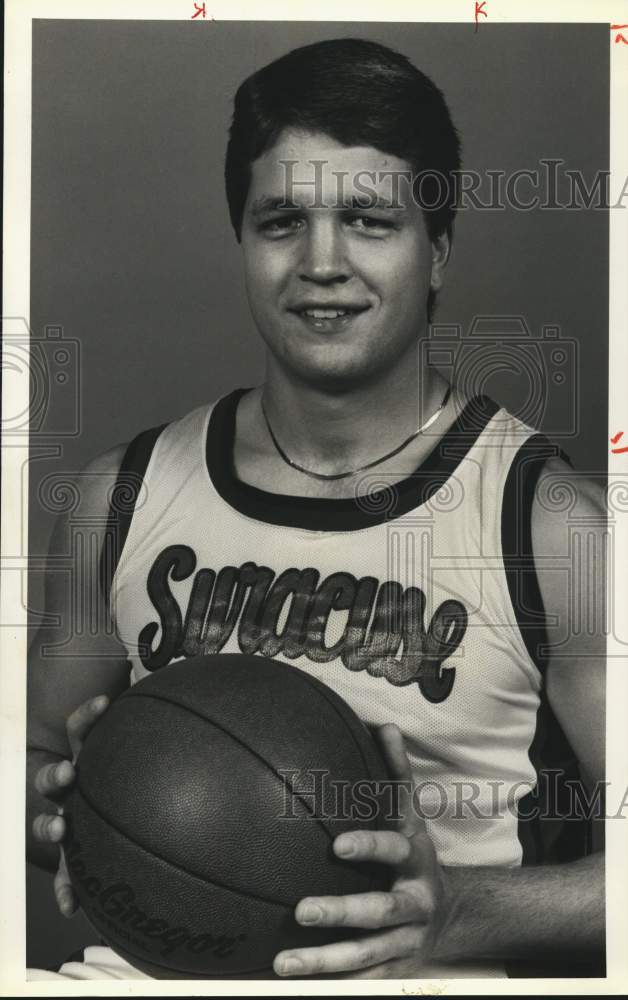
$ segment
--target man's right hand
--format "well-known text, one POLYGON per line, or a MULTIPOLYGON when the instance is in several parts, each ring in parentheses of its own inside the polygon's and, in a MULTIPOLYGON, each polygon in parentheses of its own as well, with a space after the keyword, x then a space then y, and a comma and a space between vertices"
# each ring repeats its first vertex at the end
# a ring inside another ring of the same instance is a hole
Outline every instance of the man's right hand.
POLYGON ((62 804, 75 779, 75 763, 85 738, 98 718, 103 714, 110 702, 107 695, 99 695, 83 703, 67 718, 66 731, 73 758, 46 764, 37 771, 34 782, 36 791, 51 801, 56 807, 56 812, 39 814, 33 821, 33 835, 39 842, 47 844, 57 844, 61 847, 60 862, 54 881, 55 895, 61 914, 69 918, 78 909, 78 903, 70 881, 62 851, 62 844, 66 831, 66 825, 62 813, 62 804))

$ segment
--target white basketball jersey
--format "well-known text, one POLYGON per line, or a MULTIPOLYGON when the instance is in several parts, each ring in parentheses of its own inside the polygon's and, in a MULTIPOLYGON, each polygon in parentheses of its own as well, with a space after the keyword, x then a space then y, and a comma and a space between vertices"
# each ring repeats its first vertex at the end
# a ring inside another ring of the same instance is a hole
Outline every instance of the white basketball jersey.
POLYGON ((176 659, 217 652, 259 654, 290 663, 332 687, 370 727, 393 721, 402 729, 417 786, 414 803, 425 817, 441 863, 448 865, 520 865, 523 855, 541 861, 532 826, 521 821, 521 802, 537 784, 545 703, 542 680, 543 613, 532 559, 530 513, 535 481, 546 457, 558 452, 547 440, 484 396, 471 401, 416 473, 398 483, 369 472, 369 494, 358 499, 327 500, 277 495, 244 484, 234 476, 232 457, 237 403, 246 390, 237 390, 214 404, 202 407, 161 429, 142 434, 130 445, 118 482, 141 477, 142 483, 133 511, 112 509, 110 527, 121 554, 103 574, 117 631, 128 652, 134 682, 176 659))

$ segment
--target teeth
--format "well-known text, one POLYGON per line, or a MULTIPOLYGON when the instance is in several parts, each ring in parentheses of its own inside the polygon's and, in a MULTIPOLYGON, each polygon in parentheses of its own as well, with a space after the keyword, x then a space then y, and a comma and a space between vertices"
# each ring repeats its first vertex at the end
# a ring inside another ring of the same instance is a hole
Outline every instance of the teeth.
POLYGON ((305 315, 317 319, 334 319, 348 314, 349 310, 333 309, 309 309, 304 311, 305 315))

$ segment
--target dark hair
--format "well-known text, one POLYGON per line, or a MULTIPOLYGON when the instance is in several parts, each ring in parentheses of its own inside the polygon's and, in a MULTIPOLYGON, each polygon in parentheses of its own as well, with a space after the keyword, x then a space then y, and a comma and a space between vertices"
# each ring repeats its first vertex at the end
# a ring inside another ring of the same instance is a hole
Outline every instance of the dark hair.
POLYGON ((431 241, 446 232, 450 238, 456 209, 456 173, 460 168, 460 143, 444 97, 431 80, 402 55, 378 43, 352 38, 322 41, 289 52, 247 78, 237 91, 226 157, 225 176, 230 218, 239 242, 243 213, 250 182, 251 164, 276 142, 286 128, 325 133, 343 145, 368 145, 407 161, 414 175, 421 175, 419 203, 423 205, 427 230, 431 241))

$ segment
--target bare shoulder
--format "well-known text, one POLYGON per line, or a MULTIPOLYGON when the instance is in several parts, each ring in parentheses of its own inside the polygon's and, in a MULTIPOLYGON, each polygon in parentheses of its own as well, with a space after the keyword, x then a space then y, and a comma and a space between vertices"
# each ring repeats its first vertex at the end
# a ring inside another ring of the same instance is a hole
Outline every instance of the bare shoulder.
POLYGON ((605 588, 605 563, 607 519, 606 487, 602 477, 576 471, 560 457, 552 457, 545 462, 538 481, 532 508, 531 523, 532 543, 536 572, 547 613, 558 615, 572 634, 579 633, 582 625, 586 634, 599 633, 601 623, 596 615, 595 629, 588 623, 573 620, 574 610, 581 591, 595 592, 602 602, 605 588))
POLYGON ((79 473, 77 479, 81 484, 81 501, 87 506, 94 506, 99 509, 107 505, 110 492, 116 481, 127 447, 127 443, 120 443, 91 459, 79 473))
POLYGON ((127 441, 115 445, 94 457, 88 461, 84 468, 87 471, 116 473, 119 469, 128 445, 127 441))
POLYGON ((575 470, 562 458, 555 456, 546 460, 539 478, 532 509, 532 535, 535 554, 542 556, 557 550, 564 550, 564 543, 570 532, 577 529, 604 533, 607 516, 606 485, 602 476, 575 470))
POLYGON ((120 443, 90 459, 80 470, 68 474, 67 480, 63 483, 63 488, 67 495, 67 501, 53 528, 50 545, 50 555, 65 551, 67 546, 66 533, 69 517, 89 521, 92 531, 104 531, 107 516, 111 499, 111 492, 115 484, 127 447, 127 443, 120 443))

